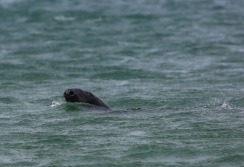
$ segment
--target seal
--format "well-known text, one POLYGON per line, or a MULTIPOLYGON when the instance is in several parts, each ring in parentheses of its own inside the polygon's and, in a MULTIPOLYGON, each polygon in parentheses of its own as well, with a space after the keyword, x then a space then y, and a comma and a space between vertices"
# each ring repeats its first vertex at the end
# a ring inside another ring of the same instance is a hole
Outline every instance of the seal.
POLYGON ((106 109, 110 109, 110 107, 103 102, 103 101, 93 94, 91 92, 77 88, 73 88, 71 89, 67 89, 64 93, 64 97, 67 102, 72 102, 70 103, 79 102, 91 104, 93 105, 102 107, 106 109))

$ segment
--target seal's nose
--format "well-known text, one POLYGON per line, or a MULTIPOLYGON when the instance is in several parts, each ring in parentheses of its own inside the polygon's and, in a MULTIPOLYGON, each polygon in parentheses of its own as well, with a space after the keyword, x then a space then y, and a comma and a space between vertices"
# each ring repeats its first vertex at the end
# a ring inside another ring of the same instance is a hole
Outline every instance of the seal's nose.
POLYGON ((64 93, 64 97, 67 102, 78 102, 79 100, 77 96, 76 90, 72 89, 67 89, 64 93))
POLYGON ((68 93, 69 96, 74 96, 75 95, 74 91, 70 90, 68 93))
POLYGON ((71 97, 75 95, 75 92, 72 90, 69 89, 64 92, 64 97, 71 97))

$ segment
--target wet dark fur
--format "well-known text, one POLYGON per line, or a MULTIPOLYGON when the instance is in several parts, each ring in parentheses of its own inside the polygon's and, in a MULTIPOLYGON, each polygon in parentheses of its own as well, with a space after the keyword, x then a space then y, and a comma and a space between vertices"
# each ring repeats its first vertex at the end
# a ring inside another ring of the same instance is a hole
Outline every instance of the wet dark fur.
POLYGON ((108 109, 110 109, 103 101, 90 92, 76 88, 74 89, 67 89, 64 93, 65 100, 68 102, 74 103, 75 102, 80 102, 87 103, 98 106, 108 109))

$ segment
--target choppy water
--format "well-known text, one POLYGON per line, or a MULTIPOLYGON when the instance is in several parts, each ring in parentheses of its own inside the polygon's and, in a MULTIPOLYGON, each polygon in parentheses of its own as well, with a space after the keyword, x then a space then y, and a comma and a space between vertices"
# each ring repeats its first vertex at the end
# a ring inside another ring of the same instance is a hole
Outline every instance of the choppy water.
POLYGON ((185 0, 133 0, 104 0, 98 1, 80 0, 0 0, 0 166, 168 166, 203 167, 244 166, 244 134, 243 130, 244 98, 244 0, 185 0), (110 105, 114 112, 98 111, 82 107, 77 104, 67 104, 63 98, 63 93, 66 89, 76 87, 91 91, 110 105))

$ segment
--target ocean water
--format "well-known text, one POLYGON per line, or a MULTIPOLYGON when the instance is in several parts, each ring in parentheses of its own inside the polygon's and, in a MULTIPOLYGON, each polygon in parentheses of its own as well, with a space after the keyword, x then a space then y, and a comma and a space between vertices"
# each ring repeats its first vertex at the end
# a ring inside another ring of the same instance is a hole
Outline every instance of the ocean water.
POLYGON ((102 0, 98 1, 78 0, 0 0, 0 166, 109 166, 154 166, 187 167, 244 167, 244 17, 244 0, 102 0), (69 88, 80 88, 93 92, 112 108, 111 112, 101 111, 75 104, 66 103, 62 93, 69 88))

